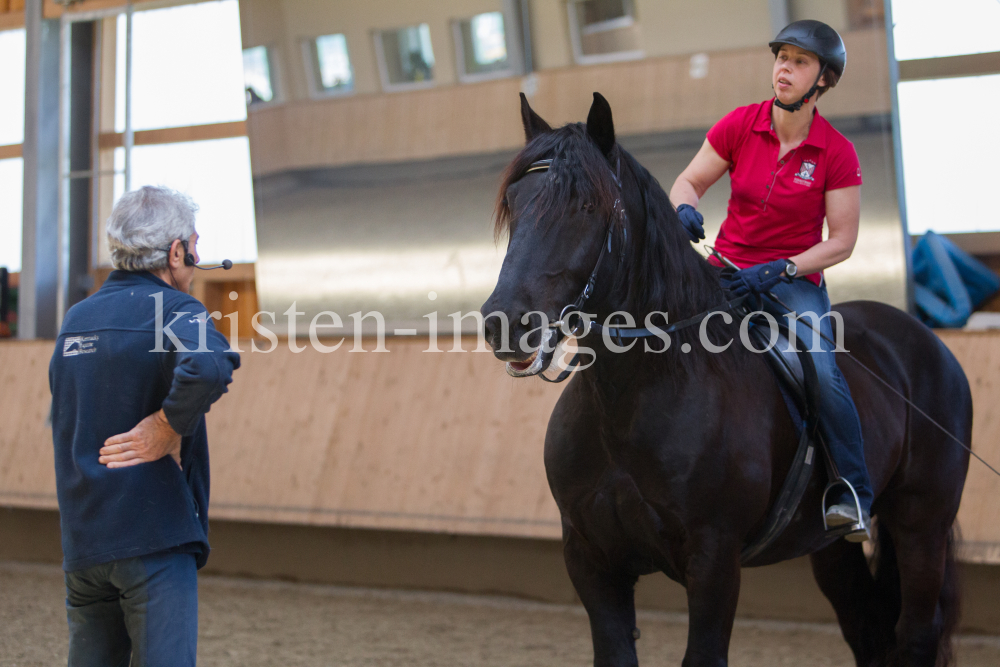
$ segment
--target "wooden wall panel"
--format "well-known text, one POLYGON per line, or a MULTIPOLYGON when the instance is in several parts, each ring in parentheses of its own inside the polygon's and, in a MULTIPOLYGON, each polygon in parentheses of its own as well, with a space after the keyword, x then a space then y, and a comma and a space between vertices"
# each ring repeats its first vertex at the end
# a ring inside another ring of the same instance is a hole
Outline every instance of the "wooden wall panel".
MULTIPOLYGON (((973 451, 1000 470, 1000 335, 996 332, 957 332, 941 331, 939 335, 965 369, 971 386, 974 405, 973 434, 973 451)), ((958 519, 964 540, 962 551, 963 560, 974 562, 1000 563, 1000 479, 981 463, 972 458, 958 519)))
MULTIPOLYGON (((473 534, 557 538, 560 534, 558 514, 545 480, 542 453, 545 426, 562 388, 535 380, 517 381, 507 377, 501 364, 485 353, 426 353, 427 340, 389 339, 389 353, 351 353, 347 345, 326 356, 308 348, 295 355, 284 340, 273 353, 249 353, 249 341, 241 341, 243 363, 228 394, 212 408, 208 418, 212 457, 212 517, 237 520, 473 534)), ((49 408, 47 368, 52 342, 0 342, 0 506, 55 508, 50 431, 45 423, 49 408)), ((969 375, 975 403, 974 448, 984 459, 1000 465, 1000 385, 1000 333, 940 332, 969 375)), ((973 460, 959 518, 964 538, 963 560, 1000 564, 1000 480, 973 460)))
MULTIPOLYGON (((351 353, 348 344, 328 356, 308 348, 299 354, 291 353, 285 340, 273 353, 246 353, 229 393, 210 410, 208 421, 212 456, 212 517, 229 519, 480 534, 558 538, 560 534, 558 515, 546 482, 542 460, 543 429, 561 389, 537 381, 515 382, 491 355, 479 353, 427 353, 427 340, 389 340, 390 353, 351 353)), ((49 403, 47 368, 52 342, 0 343, 0 404, 5 407, 0 429, 0 505, 55 508, 51 431, 44 425, 49 403)), ((250 341, 240 342, 245 353, 250 341)))
POLYGON ((53 450, 51 430, 48 423, 51 400, 48 382, 48 365, 53 349, 53 341, 2 341, 0 345, 0 505, 46 509, 57 509, 53 450))
MULTIPOLYGON (((353 96, 272 106, 250 112, 247 125, 255 176, 284 171, 362 163, 380 163, 492 152, 515 148, 523 143, 518 97, 521 79, 503 79, 479 84, 441 87, 402 93, 353 96)), ((707 77, 691 79, 689 56, 652 58, 622 63, 537 71, 537 91, 531 99, 532 106, 553 125, 584 120, 595 90, 607 96, 613 108, 617 134, 628 135, 708 127, 734 108, 769 98, 772 55, 765 49, 758 48, 711 53, 707 77)), ((853 62, 873 64, 849 69, 841 84, 819 102, 822 112, 829 116, 880 114, 890 109, 884 32, 877 29, 850 33, 845 37, 853 62)))
POLYGON ((225 518, 381 528, 542 537, 559 537, 558 515, 547 486, 541 459, 545 423, 561 390, 539 382, 515 383, 489 354, 426 353, 427 341, 390 341, 390 353, 350 353, 345 348, 326 356, 310 350, 294 355, 284 346, 269 354, 248 354, 231 392, 209 416, 213 462, 213 515, 225 518))

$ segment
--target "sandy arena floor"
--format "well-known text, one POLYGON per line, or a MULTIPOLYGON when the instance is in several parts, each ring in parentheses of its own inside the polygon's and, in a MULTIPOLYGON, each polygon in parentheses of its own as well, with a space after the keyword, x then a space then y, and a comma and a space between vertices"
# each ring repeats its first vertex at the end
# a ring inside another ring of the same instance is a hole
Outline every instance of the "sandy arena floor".
MULTIPOLYGON (((211 577, 201 578, 199 663, 202 667, 339 666, 420 667, 443 666, 587 666, 592 661, 587 619, 581 608, 497 598, 445 594, 371 590, 211 577)), ((57 567, 0 563, 0 667, 47 667, 66 664, 66 632, 62 575, 57 567)), ((853 666, 850 654, 834 625, 736 621, 729 661, 735 667, 787 667, 853 666)), ((639 659, 644 667, 679 665, 683 656, 687 627, 684 615, 651 612, 640 613, 639 659)), ((962 637, 958 646, 959 664, 965 667, 1000 665, 1000 637, 962 637)))

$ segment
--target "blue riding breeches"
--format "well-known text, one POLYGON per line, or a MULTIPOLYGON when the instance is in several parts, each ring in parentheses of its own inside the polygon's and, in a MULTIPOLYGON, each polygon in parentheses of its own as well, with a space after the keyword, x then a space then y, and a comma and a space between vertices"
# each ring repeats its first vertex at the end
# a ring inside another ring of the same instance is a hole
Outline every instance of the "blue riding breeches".
MULTIPOLYGON (((855 488, 862 510, 870 512, 873 494, 864 455, 864 448, 859 417, 847 383, 836 362, 834 344, 820 337, 814 342, 813 318, 806 316, 795 321, 795 334, 805 349, 813 350, 811 355, 818 377, 820 400, 820 432, 841 475, 855 488)), ((805 313, 816 313, 821 333, 830 341, 836 342, 830 317, 822 317, 829 313, 831 308, 826 289, 804 279, 797 279, 789 283, 780 283, 770 290, 787 308, 801 316, 805 313)), ((783 323, 790 324, 783 306, 763 296, 763 308, 783 323)), ((849 491, 842 486, 832 490, 827 504, 846 503, 854 504, 849 491)))

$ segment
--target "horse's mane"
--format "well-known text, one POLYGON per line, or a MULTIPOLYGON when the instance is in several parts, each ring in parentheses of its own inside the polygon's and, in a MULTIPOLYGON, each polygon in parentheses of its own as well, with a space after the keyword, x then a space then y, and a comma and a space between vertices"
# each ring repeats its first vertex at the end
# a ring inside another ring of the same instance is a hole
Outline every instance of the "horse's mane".
MULTIPOLYGON (((574 196, 592 203, 605 214, 601 217, 628 228, 624 264, 627 270, 616 271, 616 307, 634 314, 638 326, 642 326, 646 314, 653 311, 668 312, 672 323, 691 317, 726 301, 718 280, 718 271, 694 250, 666 193, 652 174, 617 143, 606 157, 588 134, 585 124, 575 123, 534 137, 518 154, 504 172, 495 209, 495 235, 498 239, 509 230, 511 212, 506 200, 507 188, 522 177, 536 160, 551 158, 546 187, 540 188, 526 210, 526 214, 537 221, 557 222, 561 211, 574 196), (618 198, 624 198, 627 220, 613 214, 618 198), (614 173, 620 166, 622 189, 616 184, 614 173)), ((707 327, 712 340, 732 339, 732 329, 714 316, 707 327)), ((672 335, 675 341, 697 343, 698 327, 692 327, 672 335)))

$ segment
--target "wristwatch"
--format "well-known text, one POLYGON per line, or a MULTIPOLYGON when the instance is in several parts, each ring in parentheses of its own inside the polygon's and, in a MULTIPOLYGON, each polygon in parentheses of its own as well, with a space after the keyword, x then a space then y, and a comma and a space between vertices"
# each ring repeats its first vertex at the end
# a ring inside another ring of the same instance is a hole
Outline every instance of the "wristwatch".
POLYGON ((785 262, 785 274, 788 278, 793 279, 797 276, 798 268, 796 264, 790 260, 786 259, 785 262))

